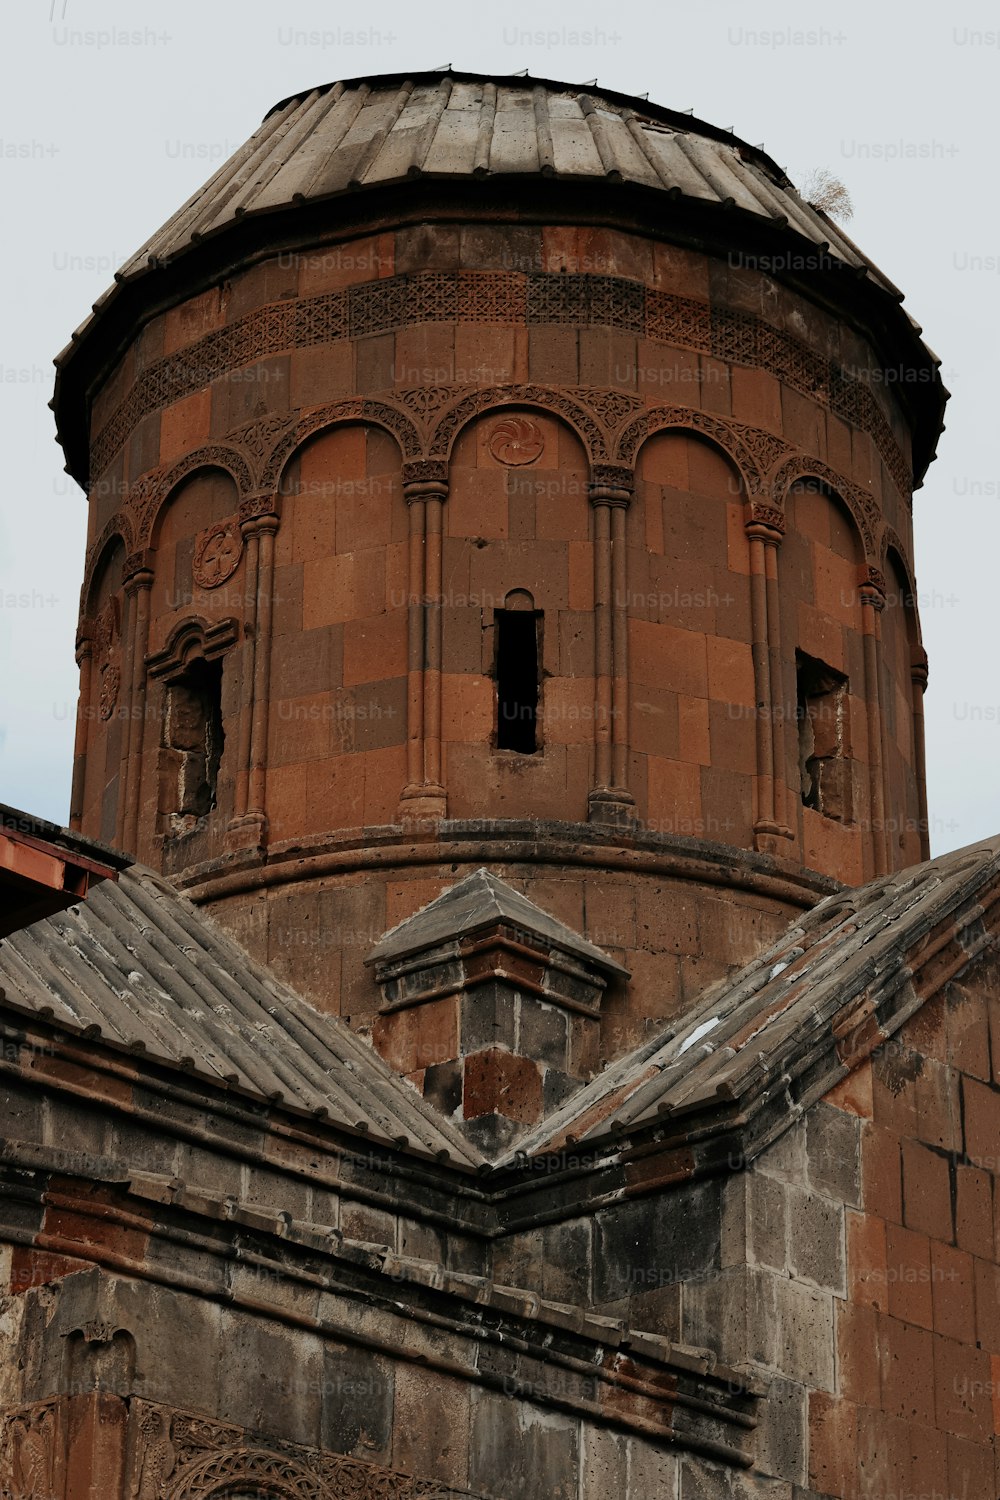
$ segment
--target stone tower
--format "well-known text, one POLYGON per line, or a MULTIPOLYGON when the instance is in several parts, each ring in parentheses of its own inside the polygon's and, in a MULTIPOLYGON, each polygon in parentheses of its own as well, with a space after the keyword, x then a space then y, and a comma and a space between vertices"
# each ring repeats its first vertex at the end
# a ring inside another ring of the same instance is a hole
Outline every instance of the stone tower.
MULTIPOLYGON (((469 982, 496 984, 492 1037, 503 1036, 504 972, 550 996, 564 983, 565 1022, 541 1085, 519 1076, 521 1124, 749 960, 826 892, 927 858, 921 696, 927 673, 914 601, 910 496, 931 458, 945 398, 934 360, 889 282, 764 153, 716 127, 639 100, 553 82, 438 73, 368 78, 314 89, 276 105, 252 139, 133 257, 60 359, 55 407, 70 470, 89 491, 90 535, 80 623, 81 703, 71 822, 174 878, 277 974, 374 1041, 396 1068, 442 1102, 462 1088, 460 1060, 476 1050, 454 1008, 469 982), (391 930, 468 876, 477 948, 455 979, 453 931, 391 930), (507 909, 521 895, 538 919, 507 909)), ((536 1070, 550 1043, 528 1026, 504 1050, 536 1070)), ((483 1063, 476 1088, 504 1091, 483 1063)))

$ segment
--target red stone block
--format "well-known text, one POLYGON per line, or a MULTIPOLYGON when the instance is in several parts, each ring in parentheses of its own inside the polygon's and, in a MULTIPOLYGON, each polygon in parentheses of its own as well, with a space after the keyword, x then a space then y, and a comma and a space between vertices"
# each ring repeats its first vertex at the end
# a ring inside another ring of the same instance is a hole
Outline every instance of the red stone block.
POLYGON ((907 1227, 947 1243, 952 1243, 953 1235, 950 1174, 948 1159, 914 1142, 904 1141, 902 1145, 904 1216, 907 1227))
POLYGON ((888 1304, 891 1317, 927 1329, 934 1327, 930 1242, 927 1237, 890 1224, 886 1232, 886 1274, 888 1285, 888 1304))
POLYGON ((537 1065, 530 1059, 516 1056, 498 1049, 489 1049, 466 1058, 463 1097, 463 1117, 471 1120, 485 1114, 495 1112, 523 1123, 531 1123, 540 1118, 542 1105, 542 1079, 537 1065))

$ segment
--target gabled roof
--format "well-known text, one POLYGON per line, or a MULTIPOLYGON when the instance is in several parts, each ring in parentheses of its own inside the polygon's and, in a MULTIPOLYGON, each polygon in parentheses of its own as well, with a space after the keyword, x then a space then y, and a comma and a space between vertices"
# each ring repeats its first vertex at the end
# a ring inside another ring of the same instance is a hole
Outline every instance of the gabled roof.
POLYGON ((603 1144, 657 1126, 670 1136, 696 1125, 703 1136, 736 1123, 752 1140, 754 1118, 769 1106, 776 1110, 775 1136, 888 1038, 944 984, 1000 941, 1000 834, 994 838, 826 898, 793 925, 781 939, 736 975, 711 987, 684 1020, 609 1067, 518 1142, 508 1162, 586 1142, 603 1144))
POLYGON ((322 1015, 257 963, 203 913, 151 870, 135 866, 95 890, 87 901, 37 923, 0 943, 0 1006, 42 1018, 57 1027, 185 1071, 201 1079, 298 1112, 325 1119, 351 1133, 475 1169, 483 1163, 479 1152, 338 1019, 322 1015))
POLYGON ((614 959, 485 868, 480 867, 382 936, 366 960, 367 964, 382 963, 404 958, 443 944, 452 944, 457 948, 460 941, 499 924, 506 924, 611 974, 627 977, 629 972, 614 959))

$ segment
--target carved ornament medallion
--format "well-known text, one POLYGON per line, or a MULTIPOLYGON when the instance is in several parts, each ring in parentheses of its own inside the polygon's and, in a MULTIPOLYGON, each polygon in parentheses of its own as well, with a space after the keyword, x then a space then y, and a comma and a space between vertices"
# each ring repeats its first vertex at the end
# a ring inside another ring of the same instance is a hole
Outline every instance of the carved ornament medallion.
POLYGON ((513 417, 498 422, 493 428, 488 440, 488 451, 499 463, 509 466, 520 466, 530 464, 539 458, 544 448, 544 438, 538 425, 529 418, 513 417))
POLYGON ((218 587, 234 573, 240 561, 243 545, 242 535, 235 518, 229 518, 205 529, 197 536, 193 564, 193 578, 197 586, 206 590, 218 587))

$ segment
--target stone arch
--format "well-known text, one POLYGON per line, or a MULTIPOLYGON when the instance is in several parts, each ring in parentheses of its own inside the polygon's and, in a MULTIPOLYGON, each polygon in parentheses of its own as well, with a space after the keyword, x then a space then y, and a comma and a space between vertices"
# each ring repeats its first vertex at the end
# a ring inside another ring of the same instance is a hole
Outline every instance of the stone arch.
POLYGON ((264 1495, 277 1500, 321 1500, 324 1490, 316 1475, 291 1456, 260 1450, 238 1448, 216 1452, 192 1466, 188 1466, 166 1491, 167 1500, 239 1500, 240 1495, 264 1495))
POLYGON ((317 408, 301 415, 293 427, 282 434, 261 465, 259 488, 270 493, 278 492, 283 473, 299 449, 309 440, 328 428, 349 424, 372 425, 387 431, 396 441, 400 449, 401 461, 420 457, 424 450, 419 430, 409 413, 385 402, 358 398, 348 398, 340 402, 317 408))
POLYGON ((916 599, 916 588, 915 577, 902 541, 897 532, 891 526, 886 526, 882 536, 879 566, 881 571, 887 575, 890 557, 894 557, 896 566, 902 574, 908 591, 912 598, 916 599))
POLYGON ((689 431, 713 443, 739 472, 747 495, 760 493, 762 485, 761 469, 750 447, 736 427, 722 418, 690 408, 671 406, 652 409, 643 413, 625 427, 618 440, 615 455, 620 461, 635 465, 641 447, 650 438, 662 432, 672 429, 689 431))
POLYGON ((125 558, 133 551, 133 542, 128 516, 120 512, 109 520, 91 548, 81 588, 80 605, 81 615, 86 616, 90 613, 93 600, 93 592, 95 581, 114 549, 114 543, 119 542, 124 548, 125 558))
POLYGON ((877 567, 878 553, 875 538, 881 520, 875 499, 821 461, 810 457, 796 455, 779 464, 769 477, 770 492, 776 504, 784 510, 788 493, 795 483, 812 480, 817 482, 846 508, 850 514, 858 533, 864 558, 869 565, 877 567))
POLYGON ((440 415, 432 432, 428 453, 434 457, 449 458, 460 433, 471 421, 492 411, 510 408, 534 408, 563 422, 574 431, 591 463, 608 458, 607 445, 600 425, 594 416, 579 402, 552 388, 530 385, 488 387, 466 395, 440 415))
POLYGON ((158 476, 153 476, 148 492, 139 499, 134 511, 134 527, 137 547, 155 547, 163 516, 177 490, 183 482, 200 472, 216 471, 226 474, 235 485, 237 502, 253 490, 253 475, 245 457, 234 448, 216 445, 195 451, 158 476))

